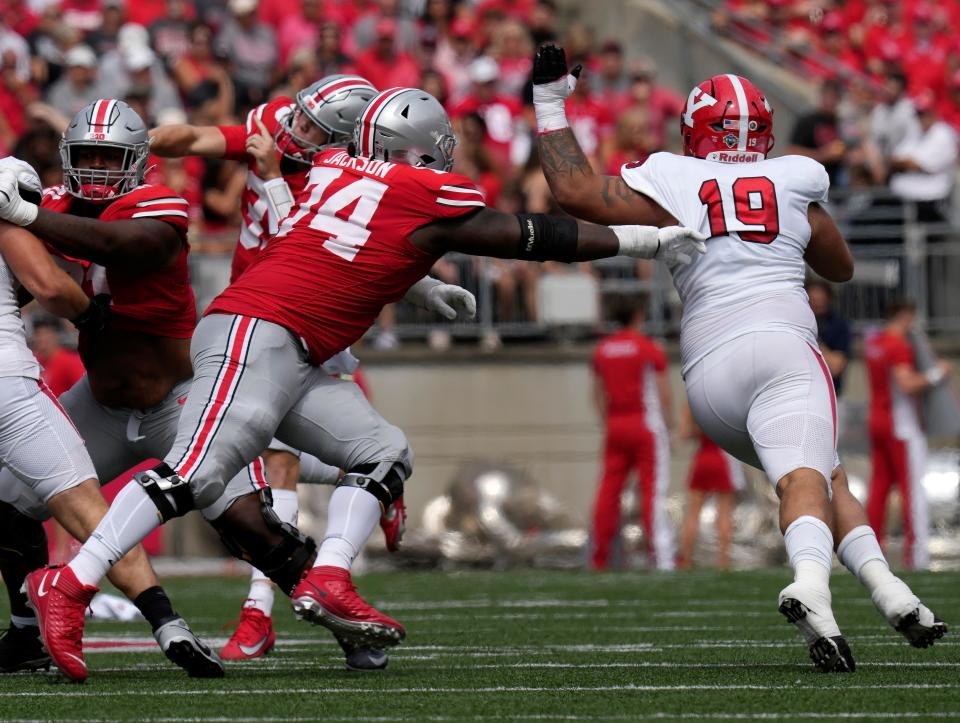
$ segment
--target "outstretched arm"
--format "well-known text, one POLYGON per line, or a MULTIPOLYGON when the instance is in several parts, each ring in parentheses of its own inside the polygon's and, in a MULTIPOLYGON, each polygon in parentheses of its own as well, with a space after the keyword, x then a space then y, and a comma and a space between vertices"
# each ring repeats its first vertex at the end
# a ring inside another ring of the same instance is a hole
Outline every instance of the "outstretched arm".
POLYGON ((669 263, 689 263, 695 254, 705 252, 704 235, 694 230, 676 226, 665 228, 631 225, 607 227, 541 214, 509 214, 487 208, 465 216, 435 221, 416 230, 410 237, 411 242, 421 250, 438 255, 451 251, 480 256, 539 261, 587 261, 621 255, 648 259, 657 258, 669 263))
POLYGON ((565 115, 564 104, 566 98, 575 86, 579 66, 568 75, 564 49, 549 45, 538 50, 534 60, 533 80, 534 84, 534 101, 538 126, 537 140, 542 169, 553 194, 562 208, 570 214, 596 223, 613 224, 641 224, 657 226, 667 226, 677 223, 673 217, 652 200, 630 188, 620 177, 597 174, 591 166, 569 126, 565 115))
POLYGON ((224 157, 226 150, 226 138, 217 126, 199 126, 184 124, 171 124, 158 127, 149 131, 150 143, 150 149, 153 154, 163 157, 181 157, 191 155, 216 158, 224 157))

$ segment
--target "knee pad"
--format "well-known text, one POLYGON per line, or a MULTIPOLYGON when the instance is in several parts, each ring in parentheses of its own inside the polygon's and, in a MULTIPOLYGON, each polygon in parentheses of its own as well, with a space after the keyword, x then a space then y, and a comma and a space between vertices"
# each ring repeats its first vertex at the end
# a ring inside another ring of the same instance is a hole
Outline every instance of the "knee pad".
POLYGON ((0 565, 7 564, 21 565, 31 571, 45 566, 49 563, 47 537, 42 522, 28 517, 9 504, 0 501, 0 565))
POLYGON ((385 510, 404 494, 404 480, 409 476, 411 469, 407 458, 402 460, 358 465, 347 471, 337 484, 339 486, 360 488, 374 495, 385 510))
POLYGON ((218 532, 223 543, 231 554, 250 563, 261 571, 289 596, 305 571, 309 570, 315 560, 317 548, 315 541, 288 523, 281 521, 271 506, 271 495, 268 488, 239 499, 218 518, 210 523, 218 532))
POLYGON ((184 515, 194 508, 195 504, 192 492, 187 482, 164 462, 151 469, 134 474, 134 478, 143 488, 154 503, 164 523, 171 519, 184 515))

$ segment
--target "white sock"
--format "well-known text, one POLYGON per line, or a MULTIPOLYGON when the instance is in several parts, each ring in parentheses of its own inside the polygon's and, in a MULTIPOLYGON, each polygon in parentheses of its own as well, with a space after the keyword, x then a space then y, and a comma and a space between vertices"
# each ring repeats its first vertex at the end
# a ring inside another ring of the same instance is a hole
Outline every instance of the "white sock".
POLYGON ((120 492, 97 527, 72 561, 68 565, 82 584, 96 586, 114 564, 162 523, 157 508, 144 489, 135 481, 131 480, 120 492))
MULTIPOLYGON (((272 581, 258 569, 253 568, 251 574, 251 586, 244 607, 254 607, 262 611, 267 617, 271 616, 275 595, 272 581)), ((296 526, 298 519, 298 498, 296 490, 272 489, 273 508, 280 520, 296 526)))
POLYGON ((795 580, 799 582, 807 582, 817 587, 828 586, 833 557, 833 538, 830 528, 822 521, 810 515, 803 515, 790 524, 784 534, 784 540, 789 560, 795 574, 795 580))
POLYGON ((334 566, 350 570, 355 558, 377 525, 381 514, 380 503, 374 495, 360 488, 340 486, 336 488, 331 496, 328 508, 328 520, 327 529, 315 562, 315 566, 334 566))
POLYGON ((28 627, 38 627, 38 622, 35 616, 20 616, 11 614, 10 619, 13 626, 20 629, 28 627))
POLYGON ((253 607, 264 613, 267 617, 271 617, 275 594, 273 583, 258 570, 254 569, 254 573, 250 589, 248 596, 243 605, 244 608, 253 607))
POLYGON ((883 554, 874 530, 868 525, 861 525, 850 531, 843 539, 837 549, 837 555, 843 565, 872 592, 880 585, 890 582, 897 578, 889 571, 889 566, 883 554))

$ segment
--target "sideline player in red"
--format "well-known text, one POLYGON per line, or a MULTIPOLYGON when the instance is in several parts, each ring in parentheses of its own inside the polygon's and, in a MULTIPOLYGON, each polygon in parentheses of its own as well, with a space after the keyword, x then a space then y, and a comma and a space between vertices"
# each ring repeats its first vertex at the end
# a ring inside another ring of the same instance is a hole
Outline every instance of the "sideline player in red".
MULTIPOLYGON (((224 493, 224 484, 275 437, 346 470, 330 500, 327 531, 311 569, 292 586, 308 565, 296 546, 288 560, 274 567, 275 579, 291 591, 295 613, 359 645, 392 646, 406 635, 401 624, 372 608, 357 594, 350 575, 352 563, 385 509, 401 495, 413 461, 404 433, 379 417, 353 383, 331 378, 318 365, 365 334, 384 305, 400 298, 447 251, 536 260, 578 261, 617 255, 685 262, 703 251, 702 234, 682 228, 603 227, 537 214, 507 214, 485 208, 481 193, 465 177, 449 173, 455 141, 449 119, 436 98, 416 89, 391 89, 376 96, 361 114, 355 130, 356 157, 336 148, 318 153, 296 210, 285 219, 276 238, 249 269, 211 304, 193 337, 194 382, 180 418, 177 441, 163 463, 124 486, 105 520, 68 565, 28 575, 28 593, 42 621, 65 621, 43 639, 55 663, 70 677, 82 652, 83 609, 113 560, 165 521, 215 502, 224 493)), ((0 206, 0 217, 23 218, 25 203, 12 188, 0 187, 11 200, 0 206)), ((237 534, 232 542, 258 564, 265 551, 255 539, 237 534)))
MULTIPOLYGON (((196 316, 187 270, 186 202, 167 187, 142 185, 147 159, 146 128, 138 115, 123 102, 105 99, 87 106, 74 117, 63 138, 64 185, 46 190, 39 207, 33 207, 29 231, 60 253, 90 261, 60 261, 82 278, 83 289, 89 296, 110 304, 111 322, 104 330, 80 329, 80 353, 88 374, 61 397, 60 402, 81 434, 99 478, 108 482, 137 463, 165 450, 137 444, 154 419, 179 413, 178 397, 184 395, 191 372, 188 346, 196 316)), ((26 529, 42 530, 39 521, 65 507, 78 519, 64 527, 79 540, 85 540, 108 509, 97 489, 96 504, 82 496, 82 480, 21 482, 7 465, 0 473, 2 497, 27 515, 10 512, 0 530, 0 548, 23 551, 23 565, 2 567, 13 610, 21 610, 27 601, 20 588, 26 573, 46 564, 46 559, 29 560, 26 529)), ((119 587, 142 611, 165 655, 196 677, 222 677, 222 663, 190 630, 159 585, 142 548, 137 547, 126 566, 135 570, 119 580, 119 587)), ((19 647, 4 645, 0 651, 12 659, 28 653, 44 631, 33 629, 33 643, 21 636, 19 647)))
POLYGON ((929 511, 923 481, 927 452, 927 444, 919 413, 920 396, 924 390, 944 381, 950 372, 950 364, 943 360, 925 374, 918 371, 908 337, 915 320, 915 303, 905 299, 891 301, 886 311, 886 323, 882 331, 866 339, 864 352, 870 389, 869 429, 871 452, 872 471, 866 508, 870 523, 879 539, 883 540, 888 497, 893 486, 899 490, 903 515, 904 539, 904 563, 908 569, 925 569, 929 563, 929 511))
MULTIPOLYGON (((151 150, 155 155, 179 157, 186 155, 237 160, 248 164, 246 187, 241 202, 243 222, 232 262, 231 283, 258 257, 274 235, 294 197, 303 190, 314 155, 323 149, 345 147, 352 137, 354 124, 362 108, 377 92, 366 79, 353 75, 329 75, 300 90, 295 99, 280 97, 251 110, 243 126, 197 126, 182 124, 162 126, 151 131, 151 150)), ((296 526, 299 511, 296 487, 299 480, 317 484, 330 484, 330 467, 314 457, 301 459, 301 452, 274 439, 263 453, 275 513, 283 521, 296 526), (311 478, 305 473, 316 471, 319 475, 311 478)), ((269 653, 276 638, 271 621, 275 589, 263 571, 252 569, 251 586, 242 607, 240 623, 220 653, 225 660, 251 659, 269 653)), ((426 276, 408 292, 405 299, 451 319, 459 313, 472 317, 476 305, 471 293, 426 276)), ((379 518, 389 551, 399 548, 406 516, 402 499, 398 499, 379 518)), ((349 668, 378 669, 387 665, 385 652, 352 649, 341 640, 349 668)), ((346 349, 324 362, 324 369, 333 374, 354 372, 358 362, 346 349)))
POLYGON ((765 471, 780 497, 779 523, 795 578, 778 596, 778 609, 800 632, 818 669, 839 672, 854 670, 854 659, 832 613, 829 581, 834 553, 869 590, 880 613, 915 646, 924 648, 943 635, 947 628, 890 570, 861 505, 850 492, 836 452, 836 403, 830 374, 817 346, 815 322, 803 286, 806 263, 826 279, 840 283, 852 277, 853 259, 840 232, 821 204, 827 198, 829 179, 821 164, 801 156, 766 158, 773 145, 773 112, 765 96, 747 79, 731 74, 713 76, 691 90, 680 119, 684 155, 657 152, 641 163, 626 163, 617 177, 596 174, 569 128, 564 107, 579 70, 569 74, 563 50, 551 45, 537 50, 533 78, 540 158, 550 188, 565 211, 597 223, 683 224, 709 233, 708 252, 688 265, 669 267, 683 305, 681 348, 682 369, 693 416, 707 435, 740 460, 765 471))
POLYGON ((727 453, 698 427, 692 417, 689 407, 685 403, 679 430, 681 439, 697 440, 698 448, 692 460, 689 473, 687 503, 682 524, 677 566, 685 570, 692 566, 693 553, 698 533, 701 510, 707 495, 716 495, 715 529, 717 540, 717 568, 724 570, 730 567, 730 554, 733 532, 733 516, 736 492, 744 488, 745 482, 740 462, 727 453))
POLYGON ((675 556, 673 531, 665 507, 665 495, 669 482, 669 430, 671 426, 671 404, 666 354, 658 343, 642 332, 646 320, 644 308, 636 303, 625 303, 614 312, 622 329, 604 339, 597 345, 593 358, 594 398, 598 412, 605 418, 605 431, 603 474, 598 487, 594 506, 592 568, 600 571, 608 568, 611 544, 619 530, 621 515, 621 494, 631 470, 636 472, 643 529, 650 561, 659 570, 674 569, 675 556))

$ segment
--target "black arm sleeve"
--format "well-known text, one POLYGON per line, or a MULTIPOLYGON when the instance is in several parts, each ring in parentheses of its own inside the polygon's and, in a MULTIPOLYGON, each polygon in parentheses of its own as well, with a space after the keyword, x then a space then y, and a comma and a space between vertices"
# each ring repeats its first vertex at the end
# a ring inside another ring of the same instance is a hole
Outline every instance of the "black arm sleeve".
POLYGON ((521 228, 521 235, 517 255, 519 259, 539 261, 559 261, 569 263, 576 260, 579 231, 576 221, 571 218, 558 217, 541 214, 516 214, 521 228))

